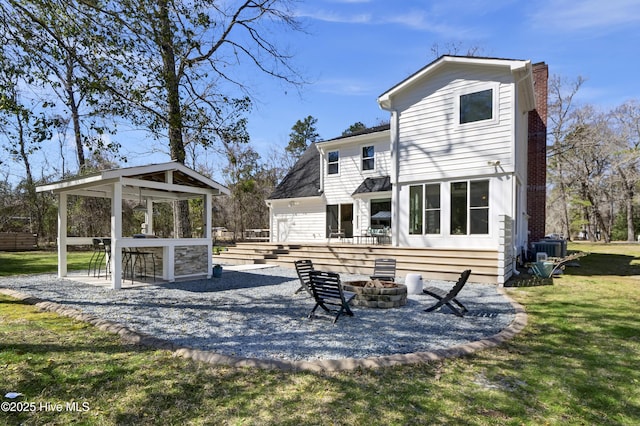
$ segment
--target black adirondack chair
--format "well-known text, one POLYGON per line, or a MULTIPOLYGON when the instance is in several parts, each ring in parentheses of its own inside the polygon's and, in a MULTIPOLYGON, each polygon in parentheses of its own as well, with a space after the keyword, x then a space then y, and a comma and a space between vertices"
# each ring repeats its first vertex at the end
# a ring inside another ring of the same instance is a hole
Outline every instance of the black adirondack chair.
POLYGON ((372 280, 376 279, 382 281, 389 281, 393 282, 395 280, 396 266, 396 259, 375 259, 374 270, 373 275, 369 276, 372 280))
POLYGON ((462 272, 461 276, 451 290, 447 292, 436 287, 426 287, 422 292, 439 300, 432 306, 424 310, 427 312, 433 311, 445 305, 456 315, 462 317, 468 310, 457 298, 457 296, 466 283, 471 273, 470 269, 462 272), (457 307, 453 305, 454 303, 457 307))
POLYGON ((309 295, 313 296, 309 284, 310 277, 309 276, 310 272, 314 270, 314 267, 312 261, 308 259, 303 260, 298 260, 294 262, 295 268, 298 276, 300 280, 301 286, 296 290, 295 294, 306 290, 309 295))
POLYGON ((355 293, 343 291, 339 274, 335 273, 319 271, 311 271, 309 275, 310 279, 309 284, 316 303, 309 315, 309 318, 313 318, 316 310, 319 306, 328 313, 336 313, 333 323, 337 321, 339 317, 343 313, 350 316, 354 315, 349 306, 350 301, 355 297, 355 293))

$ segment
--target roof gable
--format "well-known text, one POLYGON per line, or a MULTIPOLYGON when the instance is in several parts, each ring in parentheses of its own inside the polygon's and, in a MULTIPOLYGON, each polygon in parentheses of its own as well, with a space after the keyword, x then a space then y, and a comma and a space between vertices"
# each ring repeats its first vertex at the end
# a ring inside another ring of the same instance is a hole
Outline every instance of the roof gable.
MULTIPOLYGON (((179 197, 178 193, 188 194, 199 193, 213 193, 213 195, 227 194, 231 193, 225 186, 216 182, 176 161, 164 163, 104 170, 89 174, 78 176, 37 187, 38 192, 51 191, 55 193, 61 192, 74 193, 99 197, 110 197, 113 182, 126 180, 137 187, 160 189, 171 187, 170 192, 176 193, 175 197, 179 197)), ((134 188, 125 188, 123 192, 123 198, 136 198, 140 196, 139 190, 134 188)))
MULTIPOLYGON (((531 64, 529 60, 521 60, 479 57, 459 56, 444 55, 435 60, 386 91, 378 97, 378 103, 382 109, 387 109, 391 108, 392 102, 392 98, 405 91, 410 90, 412 86, 418 82, 429 78, 437 71, 446 66, 484 66, 503 67, 512 73, 517 74, 518 77, 526 77, 528 73, 531 76, 531 64)), ((530 78, 531 93, 533 93, 533 87, 532 78, 530 78)))

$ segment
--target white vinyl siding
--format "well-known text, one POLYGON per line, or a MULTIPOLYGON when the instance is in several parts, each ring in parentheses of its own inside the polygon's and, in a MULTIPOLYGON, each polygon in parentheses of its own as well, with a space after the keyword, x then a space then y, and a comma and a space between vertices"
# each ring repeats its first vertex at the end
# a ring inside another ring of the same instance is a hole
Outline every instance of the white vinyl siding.
POLYGON ((325 231, 326 208, 323 199, 319 198, 301 199, 293 201, 286 200, 274 201, 272 206, 271 227, 272 231, 271 242, 322 242, 326 241, 325 231))
POLYGON ((381 140, 369 143, 366 146, 373 146, 375 153, 375 170, 367 170, 363 171, 361 166, 362 160, 362 144, 345 145, 340 147, 340 163, 339 165, 340 173, 337 175, 326 174, 324 182, 324 192, 327 204, 335 204, 352 203, 353 199, 352 195, 367 177, 376 177, 390 175, 390 156, 388 135, 381 140))
POLYGON ((412 91, 397 100, 397 109, 399 113, 399 182, 433 179, 434 175, 445 178, 463 177, 476 173, 481 174, 487 172, 487 159, 499 160, 505 169, 513 170, 513 148, 514 132, 512 107, 514 95, 513 78, 510 73, 493 69, 467 67, 465 71, 455 68, 436 74, 426 82, 416 85, 412 91), (456 120, 460 118, 456 108, 459 103, 459 94, 484 90, 488 88, 495 88, 496 104, 495 119, 460 125, 456 120))

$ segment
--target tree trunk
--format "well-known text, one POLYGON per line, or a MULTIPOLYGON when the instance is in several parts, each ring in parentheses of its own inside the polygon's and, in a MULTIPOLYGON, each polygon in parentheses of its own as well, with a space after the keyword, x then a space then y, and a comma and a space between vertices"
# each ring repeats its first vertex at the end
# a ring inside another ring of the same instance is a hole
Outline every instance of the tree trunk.
POLYGON ((622 167, 617 167, 618 175, 620 176, 622 185, 624 190, 623 192, 624 194, 626 209, 627 229, 627 242, 635 242, 634 208, 634 200, 635 192, 634 183, 629 181, 625 172, 622 167))
POLYGON ((557 167, 559 179, 559 185, 561 197, 562 215, 563 228, 562 232, 564 233, 566 239, 569 240, 571 239, 571 232, 570 227, 568 206, 567 195, 567 188, 564 182, 564 179, 562 165, 562 159, 558 157, 557 163, 557 167))
POLYGON ((86 160, 84 154, 83 147, 80 124, 80 118, 78 106, 75 98, 75 94, 73 86, 74 76, 74 69, 72 55, 67 55, 66 66, 65 90, 67 95, 67 103, 71 111, 75 145, 77 154, 78 164, 80 172, 84 171, 86 164, 86 160))
MULTIPOLYGON (((40 236, 42 233, 42 215, 38 205, 38 195, 37 195, 29 158, 26 147, 24 124, 20 113, 19 111, 16 115, 18 127, 19 150, 21 158, 25 168, 26 177, 27 203, 29 210, 30 218, 35 219, 36 228, 35 232, 40 236)), ((30 231, 34 232, 32 228, 30 231)))
POLYGON ((634 242, 635 240, 634 210, 634 202, 633 204, 634 192, 632 187, 630 190, 625 191, 626 195, 625 199, 626 207, 627 229, 627 242, 634 242))
MULTIPOLYGON (((158 0, 158 6, 160 25, 159 44, 161 49, 165 87, 167 94, 168 122, 168 130, 170 153, 172 159, 184 165, 186 153, 183 141, 181 105, 176 67, 175 52, 173 48, 173 36, 167 1, 163 0, 158 0)), ((176 201, 173 206, 174 214, 174 228, 178 238, 191 237, 191 227, 188 201, 176 201)))

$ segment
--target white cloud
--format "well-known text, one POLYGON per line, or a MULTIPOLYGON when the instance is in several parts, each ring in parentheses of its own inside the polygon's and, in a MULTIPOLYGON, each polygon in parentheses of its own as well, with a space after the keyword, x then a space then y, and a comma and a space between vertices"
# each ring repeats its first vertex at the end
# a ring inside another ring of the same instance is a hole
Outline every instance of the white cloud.
POLYGON ((636 0, 583 0, 579 2, 572 0, 549 0, 546 4, 542 5, 532 17, 534 25, 567 32, 590 30, 617 30, 621 26, 640 23, 640 2, 636 0))
POLYGON ((379 88, 361 79, 353 78, 336 78, 334 79, 324 79, 317 82, 314 86, 315 90, 321 93, 325 93, 352 96, 358 96, 376 94, 379 88))
POLYGON ((467 27, 464 28, 457 26, 447 24, 438 19, 431 18, 427 12, 420 10, 414 10, 403 13, 395 13, 389 14, 379 13, 375 15, 368 12, 364 13, 351 13, 323 10, 300 10, 296 12, 297 17, 306 18, 325 22, 349 24, 370 25, 396 25, 414 30, 429 32, 443 37, 452 38, 462 38, 472 34, 478 37, 478 29, 467 27))
POLYGON ((298 10, 295 15, 300 18, 308 18, 325 22, 340 23, 367 24, 371 22, 372 17, 370 13, 350 14, 345 14, 332 11, 320 10, 310 11, 298 10))

